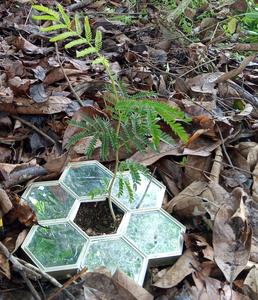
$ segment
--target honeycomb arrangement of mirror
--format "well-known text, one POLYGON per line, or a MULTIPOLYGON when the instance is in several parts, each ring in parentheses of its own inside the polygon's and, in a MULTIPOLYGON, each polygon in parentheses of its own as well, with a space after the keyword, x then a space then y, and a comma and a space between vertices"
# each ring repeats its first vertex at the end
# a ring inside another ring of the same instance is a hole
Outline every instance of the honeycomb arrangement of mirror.
MULTIPOLYGON (((101 189, 112 177, 112 172, 96 161, 86 161, 88 162, 71 163, 67 166, 58 181, 39 182, 31 184, 23 194, 22 198, 27 201, 36 213, 40 226, 36 225, 32 227, 21 248, 38 267, 56 277, 70 276, 85 266, 91 271, 98 267, 105 266, 113 273, 119 268, 142 286, 149 263, 158 264, 163 263, 181 254, 183 245, 182 235, 185 230, 184 226, 164 211, 161 207, 165 191, 165 186, 151 176, 141 176, 141 184, 134 187, 134 201, 130 202, 126 191, 121 198, 117 196, 118 190, 118 182, 115 182, 112 192, 112 202, 124 215, 116 233, 97 236, 88 236, 74 221, 77 213, 80 208, 81 203, 93 203, 99 201, 106 201, 107 194, 95 195, 93 199, 89 195, 92 190, 101 189)), ((127 171, 122 174, 127 180, 131 181, 130 175, 127 171)))

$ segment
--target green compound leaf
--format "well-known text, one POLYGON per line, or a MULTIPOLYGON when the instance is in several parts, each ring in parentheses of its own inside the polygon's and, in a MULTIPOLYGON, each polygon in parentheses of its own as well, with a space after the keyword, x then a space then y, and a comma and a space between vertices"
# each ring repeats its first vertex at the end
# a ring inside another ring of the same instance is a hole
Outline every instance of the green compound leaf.
POLYGON ((63 20, 69 29, 71 28, 71 21, 69 16, 64 10, 63 6, 59 4, 57 4, 58 9, 61 15, 63 20))
POLYGON ((91 28, 89 22, 88 16, 85 16, 84 23, 85 32, 85 36, 89 44, 90 42, 91 44, 92 39, 92 35, 91 28))
POLYGON ((78 35, 81 35, 82 31, 81 22, 80 24, 79 15, 77 14, 75 14, 75 21, 76 33, 77 31, 78 35))
POLYGON ((53 10, 46 7, 42 5, 32 5, 32 8, 40 12, 42 12, 46 14, 47 15, 54 17, 57 22, 60 18, 59 14, 53 10))
POLYGON ((109 66, 109 62, 104 56, 100 56, 102 57, 99 57, 93 60, 92 63, 94 65, 99 64, 105 66, 107 68, 109 66))
POLYGON ((95 48, 98 50, 96 51, 100 51, 102 47, 102 32, 99 30, 96 31, 95 42, 95 48))
POLYGON ((47 15, 39 15, 37 16, 32 16, 32 19, 37 20, 41 20, 46 21, 44 20, 49 21, 57 21, 59 20, 54 17, 55 16, 47 15))
POLYGON ((84 38, 82 38, 72 41, 65 45, 65 49, 69 49, 76 46, 81 45, 86 43, 88 41, 84 38))
POLYGON ((68 37, 77 36, 77 33, 72 31, 67 31, 69 32, 65 32, 58 35, 54 37, 49 40, 51 42, 55 42, 64 40, 68 38, 68 37))
POLYGON ((90 47, 83 50, 79 51, 76 51, 76 57, 78 58, 86 56, 90 54, 96 53, 97 52, 95 48, 96 47, 90 47))
POLYGON ((40 31, 45 32, 55 31, 61 29, 63 29, 67 27, 65 24, 57 24, 52 26, 46 27, 42 27, 41 26, 40 31))

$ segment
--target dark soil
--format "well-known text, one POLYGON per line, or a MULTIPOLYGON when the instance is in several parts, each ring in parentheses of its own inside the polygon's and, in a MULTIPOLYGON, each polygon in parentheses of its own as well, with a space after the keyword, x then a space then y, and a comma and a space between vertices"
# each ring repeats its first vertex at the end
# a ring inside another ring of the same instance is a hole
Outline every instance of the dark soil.
POLYGON ((112 218, 109 208, 108 201, 100 201, 102 202, 86 203, 82 203, 75 218, 74 222, 83 230, 89 235, 92 236, 106 234, 116 233, 117 230, 122 220, 124 214, 118 207, 113 204, 113 208, 117 219, 115 223, 112 218))

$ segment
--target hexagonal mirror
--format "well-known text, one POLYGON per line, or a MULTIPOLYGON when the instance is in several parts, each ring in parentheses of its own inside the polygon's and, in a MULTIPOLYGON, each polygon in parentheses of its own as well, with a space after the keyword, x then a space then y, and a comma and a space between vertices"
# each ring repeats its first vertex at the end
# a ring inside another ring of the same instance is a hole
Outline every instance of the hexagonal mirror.
POLYGON ((68 222, 56 223, 42 226, 34 225, 24 242, 22 247, 25 252, 32 260, 36 265, 48 272, 62 270, 73 270, 78 268, 78 261, 83 249, 86 245, 88 239, 80 230, 76 225, 68 222))
POLYGON ((133 188, 134 196, 134 200, 130 202, 128 192, 125 188, 122 196, 118 197, 119 185, 119 181, 120 180, 116 179, 114 186, 112 190, 112 197, 123 205, 128 209, 143 208, 160 208, 162 204, 163 199, 165 192, 165 186, 158 181, 152 176, 146 176, 141 173, 141 183, 134 186, 131 176, 129 172, 123 172, 123 179, 128 180, 133 188))
POLYGON ((87 266, 88 270, 91 271, 102 266, 104 266, 109 269, 112 274, 118 269, 122 271, 141 285, 143 284, 145 274, 147 266, 147 261, 141 253, 137 250, 127 241, 120 237, 110 236, 108 237, 91 240, 88 248, 82 262, 82 266, 87 266))
POLYGON ((113 175, 110 171, 98 162, 96 161, 90 161, 88 162, 83 162, 73 163, 69 164, 64 171, 60 179, 60 183, 67 189, 82 200, 94 200, 95 201, 99 199, 103 200, 103 199, 107 194, 107 188, 111 179, 113 175), (91 195, 94 194, 94 197, 91 195))
POLYGON ((181 254, 183 245, 182 234, 185 230, 184 226, 179 223, 178 221, 173 218, 162 209, 157 210, 134 211, 128 215, 128 223, 125 235, 128 239, 150 259, 175 256, 181 254))
POLYGON ((54 219, 62 219, 67 218, 76 199, 69 193, 56 181, 50 181, 48 182, 41 182, 32 184, 26 191, 23 195, 22 198, 26 200, 35 212, 39 221, 44 221, 54 219))

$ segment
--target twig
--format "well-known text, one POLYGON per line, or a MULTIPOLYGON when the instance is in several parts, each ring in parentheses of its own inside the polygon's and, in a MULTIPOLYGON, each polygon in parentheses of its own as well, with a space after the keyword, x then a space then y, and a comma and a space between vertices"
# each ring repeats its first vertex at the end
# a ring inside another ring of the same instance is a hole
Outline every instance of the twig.
POLYGON ((207 64, 214 62, 214 61, 218 59, 216 58, 214 58, 210 60, 203 63, 199 64, 190 70, 189 70, 181 75, 177 77, 181 78, 185 76, 195 70, 207 64))
POLYGON ((156 171, 157 167, 154 167, 154 169, 151 175, 150 179, 146 188, 143 195, 142 196, 142 197, 136 207, 138 209, 142 203, 150 186, 150 185, 152 182, 154 177, 153 177, 156 171))
POLYGON ((58 46, 56 42, 55 44, 55 48, 56 52, 57 60, 60 66, 64 76, 67 82, 72 93, 76 99, 78 103, 82 106, 84 106, 83 102, 82 101, 74 89, 63 67, 59 54, 58 46))
MULTIPOLYGON (((59 288, 61 288, 64 286, 59 282, 55 279, 55 278, 51 276, 47 273, 38 268, 31 264, 19 258, 18 257, 18 261, 22 264, 29 269, 30 269, 38 273, 44 278, 48 281, 53 285, 59 288)), ((74 296, 68 291, 65 288, 63 291, 67 296, 69 299, 74 300, 75 300, 74 296)))
POLYGON ((47 300, 52 300, 57 297, 60 293, 61 292, 68 287, 83 274, 87 271, 87 269, 85 266, 81 271, 76 274, 66 282, 64 284, 60 289, 50 296, 47 300))
POLYGON ((219 183, 219 179, 221 168, 221 163, 223 159, 223 156, 221 147, 220 146, 216 149, 215 160, 212 166, 211 173, 210 177, 211 181, 218 183, 219 183))
POLYGON ((25 269, 24 267, 18 260, 15 256, 13 256, 2 242, 0 242, 0 249, 1 251, 12 264, 14 269, 15 270, 19 273, 24 280, 28 287, 34 298, 38 300, 41 300, 41 298, 32 284, 30 280, 26 275, 25 269))
POLYGON ((81 1, 77 3, 71 4, 73 5, 68 6, 68 10, 72 11, 83 8, 88 5, 92 3, 94 1, 92 0, 84 0, 82 1, 81 1))
POLYGON ((54 144, 57 144, 57 142, 41 130, 34 125, 27 121, 17 116, 12 116, 14 115, 10 116, 14 119, 15 119, 19 121, 32 129, 38 133, 45 138, 45 139, 54 144))
POLYGON ((230 165, 234 170, 235 168, 228 154, 226 149, 225 142, 220 129, 217 123, 215 123, 218 130, 219 135, 222 143, 222 146, 221 144, 224 153, 230 165))

